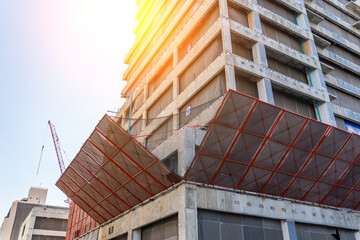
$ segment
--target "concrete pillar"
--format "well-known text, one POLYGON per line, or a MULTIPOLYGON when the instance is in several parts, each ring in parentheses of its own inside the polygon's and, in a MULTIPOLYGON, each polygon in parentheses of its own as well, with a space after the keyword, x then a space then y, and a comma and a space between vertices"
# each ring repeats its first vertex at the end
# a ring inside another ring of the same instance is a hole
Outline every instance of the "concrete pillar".
POLYGON ((148 83, 145 83, 143 92, 144 96, 143 94, 144 102, 147 100, 148 96, 148 83))
POLYGON ((220 17, 227 18, 227 19, 229 18, 228 5, 227 0, 219 0, 219 7, 220 13, 220 17))
POLYGON ((180 115, 179 117, 180 112, 179 109, 176 109, 173 113, 173 129, 177 129, 181 126, 178 125, 180 124, 179 121, 180 115))
MULTIPOLYGON (((332 106, 330 102, 321 102, 323 103, 318 102, 318 106, 321 117, 321 121, 330 125, 335 126, 336 126, 336 122, 334 113, 332 107, 332 106)), ((316 114, 318 114, 317 110, 316 109, 316 114)), ((319 115, 318 118, 320 121, 319 115)))
POLYGON ((189 239, 194 240, 198 240, 198 232, 197 209, 197 190, 196 186, 190 185, 183 185, 184 189, 183 200, 179 201, 179 204, 181 204, 180 209, 178 213, 178 228, 179 240, 187 240, 189 239))
POLYGON ((146 128, 147 122, 147 110, 145 110, 144 112, 143 110, 142 119, 142 131, 146 128))
MULTIPOLYGON (((315 102, 315 111, 318 119, 327 124, 331 125, 336 126, 335 116, 332 109, 330 102, 326 102, 322 103, 318 102, 315 102)), ((308 78, 309 84, 318 89, 322 89, 327 92, 325 80, 322 70, 320 68, 316 68, 313 70, 307 69, 308 73, 308 78)), ((303 45, 305 54, 316 59, 320 64, 320 62, 316 47, 314 40, 310 39, 306 41, 303 41, 303 45)), ((306 29, 311 33, 311 29, 310 25, 309 20, 306 14, 302 13, 297 15, 297 21, 299 26, 306 29)), ((303 1, 299 2, 304 5, 303 1)))
MULTIPOLYGON (((263 78, 257 82, 258 95, 260 100, 273 104, 274 104, 274 100, 271 81, 269 79, 263 78)), ((267 67, 268 66, 266 53, 265 47, 264 45, 259 43, 255 43, 252 48, 252 52, 254 61, 255 62, 262 65, 263 67, 267 67)), ((253 11, 248 15, 248 17, 249 27, 259 32, 262 32, 261 23, 259 14, 253 11)))
POLYGON ((232 53, 231 33, 230 26, 229 17, 227 0, 219 0, 220 17, 222 20, 222 37, 223 49, 225 53, 232 53))
POLYGON ((272 82, 268 79, 267 79, 264 78, 257 82, 257 86, 259 98, 261 100, 271 104, 275 104, 273 94, 271 83, 272 82))
MULTIPOLYGON (((190 128, 185 126, 183 129, 184 133, 184 140, 183 147, 184 145, 183 153, 182 166, 179 166, 179 172, 180 176, 184 176, 185 174, 186 169, 189 167, 195 155, 195 133, 193 128, 190 128)), ((180 160, 179 158, 179 162, 180 164, 180 160)))
POLYGON ((233 65, 229 64, 226 64, 225 67, 225 69, 226 85, 228 91, 230 89, 237 90, 236 85, 235 69, 233 65))
POLYGON ((176 77, 173 81, 173 100, 175 100, 179 94, 179 77, 176 77))
POLYGON ((175 68, 178 64, 178 48, 175 48, 173 52, 173 68, 175 68))
MULTIPOLYGON (((231 55, 232 53, 232 47, 231 34, 229 18, 228 7, 227 0, 219 0, 220 17, 222 18, 222 37, 223 53, 231 55)), ((225 73, 227 90, 231 89, 236 90, 235 70, 233 64, 229 62, 228 58, 226 58, 225 73)))
POLYGON ((283 240, 297 240, 296 229, 295 222, 293 221, 289 221, 283 220, 282 219, 281 224, 283 235, 283 240))

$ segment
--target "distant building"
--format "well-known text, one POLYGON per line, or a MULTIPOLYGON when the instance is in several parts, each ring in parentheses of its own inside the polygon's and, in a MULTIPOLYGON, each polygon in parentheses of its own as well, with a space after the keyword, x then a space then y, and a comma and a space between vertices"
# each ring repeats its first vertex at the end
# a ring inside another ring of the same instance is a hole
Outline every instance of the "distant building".
POLYGON ((46 206, 47 189, 32 187, 29 191, 28 197, 21 200, 18 200, 13 202, 8 214, 4 219, 0 233, 0 240, 17 240, 19 239, 24 240, 30 240, 47 239, 58 240, 65 239, 67 221, 69 212, 68 208, 51 206, 46 206))
POLYGON ((23 222, 20 229, 19 236, 18 240, 40 240, 44 239, 59 240, 65 239, 69 210, 68 212, 68 208, 64 208, 48 206, 35 206, 31 211, 23 222))

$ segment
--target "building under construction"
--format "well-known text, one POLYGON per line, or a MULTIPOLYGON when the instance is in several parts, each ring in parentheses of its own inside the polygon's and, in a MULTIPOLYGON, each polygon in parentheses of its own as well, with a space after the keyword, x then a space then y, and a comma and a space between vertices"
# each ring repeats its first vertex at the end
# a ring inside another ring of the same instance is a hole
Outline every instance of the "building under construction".
POLYGON ((66 239, 125 239, 129 240, 194 239, 269 239, 299 240, 338 239, 345 240, 360 239, 360 135, 360 0, 196 0, 160 1, 138 0, 136 40, 125 61, 129 66, 123 77, 128 82, 122 93, 129 98, 115 116, 104 116, 57 183, 58 187, 73 200, 66 239))

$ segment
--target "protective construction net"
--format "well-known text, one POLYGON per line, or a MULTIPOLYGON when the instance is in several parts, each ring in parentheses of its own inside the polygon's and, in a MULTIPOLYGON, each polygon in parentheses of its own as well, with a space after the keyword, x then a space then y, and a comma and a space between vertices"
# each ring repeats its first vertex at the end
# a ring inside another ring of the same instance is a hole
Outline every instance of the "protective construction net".
POLYGON ((100 225, 83 210, 77 205, 75 203, 71 203, 70 207, 70 211, 68 221, 66 236, 66 240, 72 240, 90 231, 100 225))
POLYGON ((96 127, 92 134, 84 144, 79 152, 55 185, 59 188, 81 208, 99 223, 103 223, 117 216, 142 202, 167 189, 181 180, 155 157, 125 131, 112 120, 109 116, 105 115, 96 127))
POLYGON ((263 102, 255 98, 230 90, 226 95, 193 161, 184 178, 189 181, 261 193, 338 207, 344 207, 359 210, 360 202, 360 164, 359 160, 360 146, 360 136, 350 133, 263 102))

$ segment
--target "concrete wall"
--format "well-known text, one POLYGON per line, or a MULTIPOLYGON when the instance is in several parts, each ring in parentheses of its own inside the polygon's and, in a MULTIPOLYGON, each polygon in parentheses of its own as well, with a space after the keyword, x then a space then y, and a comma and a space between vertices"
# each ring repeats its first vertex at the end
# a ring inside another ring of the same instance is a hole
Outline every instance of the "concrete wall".
MULTIPOLYGON (((127 214, 101 226, 87 235, 94 235, 97 231, 99 232, 98 239, 110 239, 128 232, 128 240, 140 240, 141 232, 141 228, 157 221, 176 214, 178 215, 178 239, 183 240, 187 239, 196 240, 198 236, 198 230, 197 213, 198 209, 217 211, 275 219, 280 220, 283 224, 283 235, 284 239, 295 239, 289 236, 294 233, 294 229, 288 229, 288 222, 290 226, 293 222, 321 225, 354 230, 357 238, 360 226, 360 213, 338 209, 333 209, 280 199, 273 199, 252 194, 248 194, 238 191, 232 191, 224 189, 217 189, 209 187, 200 186, 188 183, 182 183, 127 214), (114 228, 113 232, 109 234, 109 228, 114 228)), ((78 239, 87 239, 85 235, 78 239)))

